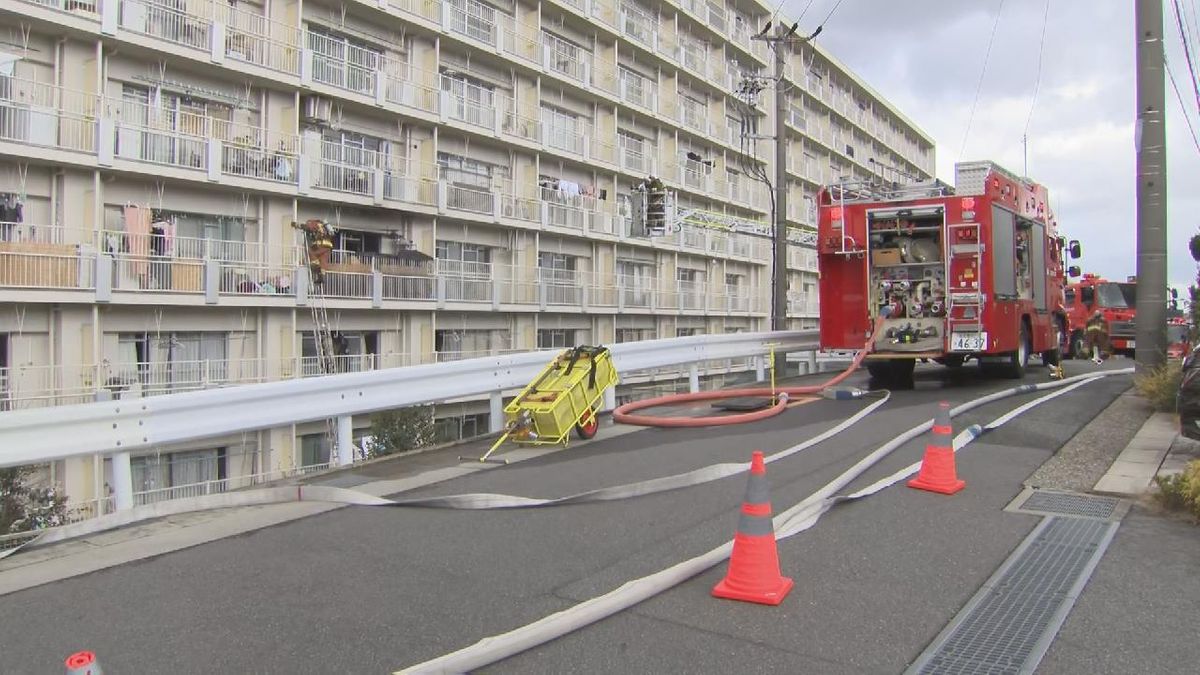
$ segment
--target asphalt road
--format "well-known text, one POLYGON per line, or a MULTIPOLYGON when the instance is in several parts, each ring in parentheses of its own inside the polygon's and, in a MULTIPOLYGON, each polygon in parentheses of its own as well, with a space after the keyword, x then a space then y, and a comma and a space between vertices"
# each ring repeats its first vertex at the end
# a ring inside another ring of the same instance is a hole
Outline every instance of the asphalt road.
MULTIPOLYGON (((107 672, 330 672, 381 673, 412 665, 519 626, 720 545, 733 534, 746 481, 737 476, 714 483, 620 502, 529 510, 473 512, 414 509, 347 508, 0 597, 0 669, 7 673, 55 673, 66 655, 80 648, 96 650, 107 672)), ((716 600, 707 594, 724 573, 723 565, 617 616, 485 669, 497 673, 761 672, 820 673, 898 672, 914 658, 1037 522, 1033 517, 1001 512, 1034 470, 1130 385, 1128 375, 1097 382, 1046 404, 967 448, 958 461, 967 489, 952 498, 896 487, 860 502, 833 509, 816 527, 779 545, 784 572, 796 580, 796 589, 777 609, 716 600)), ((486 492, 552 497, 685 471, 718 462, 745 461, 752 450, 778 451, 821 432, 865 405, 862 401, 817 400, 753 426, 700 430, 645 430, 424 488, 404 495, 486 492)), ((932 367, 863 424, 767 469, 776 511, 801 501, 875 447, 932 415, 936 400, 959 402, 1014 385, 1012 381, 985 380, 932 367)), ((911 442, 858 481, 863 485, 920 458, 927 438, 911 442)), ((370 475, 411 475, 415 464, 428 468, 459 450, 370 467, 370 475)), ((989 420, 1034 397, 1026 394, 993 404, 956 420, 955 427, 989 420)), ((1091 366, 1071 363, 1067 373, 1091 366)))

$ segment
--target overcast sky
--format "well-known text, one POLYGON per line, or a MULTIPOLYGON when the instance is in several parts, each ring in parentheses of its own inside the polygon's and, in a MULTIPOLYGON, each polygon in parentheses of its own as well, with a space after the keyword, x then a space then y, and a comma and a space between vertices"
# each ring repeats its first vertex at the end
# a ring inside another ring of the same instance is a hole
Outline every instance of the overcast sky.
MULTIPOLYGON (((1002 0, 844 0, 817 40, 936 140, 938 176, 952 185, 955 161, 989 158, 1018 173, 1024 172, 1022 137, 1037 81, 1039 41, 1047 0, 1005 0, 969 134, 967 128, 989 37, 1002 0)), ((1082 270, 1121 280, 1136 273, 1134 113, 1135 105, 1133 1, 1050 0, 1040 86, 1029 127, 1028 175, 1047 186, 1063 235, 1083 242, 1082 270)), ((1168 80, 1168 281, 1181 291, 1196 279, 1196 267, 1186 243, 1200 224, 1200 158, 1168 80)), ((1167 58, 1194 121, 1199 114, 1169 0, 1165 4, 1167 58)), ((801 22, 800 33, 811 33, 838 0, 814 0, 801 22)), ((798 18, 810 0, 784 0, 782 13, 789 21, 798 18)), ((1180 2, 1190 23, 1195 0, 1180 2)))

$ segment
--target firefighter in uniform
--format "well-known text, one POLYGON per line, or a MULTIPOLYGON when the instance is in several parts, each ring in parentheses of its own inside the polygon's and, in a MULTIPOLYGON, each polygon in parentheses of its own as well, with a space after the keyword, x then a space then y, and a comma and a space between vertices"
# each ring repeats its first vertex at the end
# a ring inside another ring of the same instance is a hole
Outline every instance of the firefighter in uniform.
POLYGON ((1086 339, 1088 346, 1088 350, 1093 356, 1092 360, 1099 365, 1109 354, 1109 327, 1102 313, 1098 309, 1089 319, 1086 325, 1086 339))
POLYGON ((641 189, 647 194, 646 211, 646 222, 647 230, 653 234, 660 235, 664 234, 666 229, 666 187, 663 181, 655 175, 651 174, 641 183, 641 189))
POLYGON ((303 231, 308 245, 309 263, 310 271, 314 284, 323 284, 323 271, 330 261, 330 256, 335 246, 333 239, 336 233, 335 227, 319 219, 311 219, 302 223, 293 223, 293 227, 303 231))

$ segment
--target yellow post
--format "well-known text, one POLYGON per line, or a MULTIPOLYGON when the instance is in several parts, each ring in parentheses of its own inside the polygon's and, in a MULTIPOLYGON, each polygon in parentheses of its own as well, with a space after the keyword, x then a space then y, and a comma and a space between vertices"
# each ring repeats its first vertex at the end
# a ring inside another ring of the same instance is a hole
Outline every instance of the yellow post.
POLYGON ((776 344, 773 343, 769 345, 770 348, 768 366, 770 370, 771 384, 771 396, 772 404, 777 403, 775 368, 775 348, 776 344))

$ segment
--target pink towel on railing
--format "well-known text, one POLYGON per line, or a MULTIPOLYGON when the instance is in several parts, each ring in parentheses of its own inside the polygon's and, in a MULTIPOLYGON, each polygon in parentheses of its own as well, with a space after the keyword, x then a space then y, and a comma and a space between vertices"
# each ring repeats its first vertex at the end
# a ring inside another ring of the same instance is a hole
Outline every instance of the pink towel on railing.
POLYGON ((151 219, 151 213, 149 209, 133 206, 126 206, 124 210, 125 230, 130 260, 130 270, 133 274, 144 276, 149 273, 149 239, 151 219))

